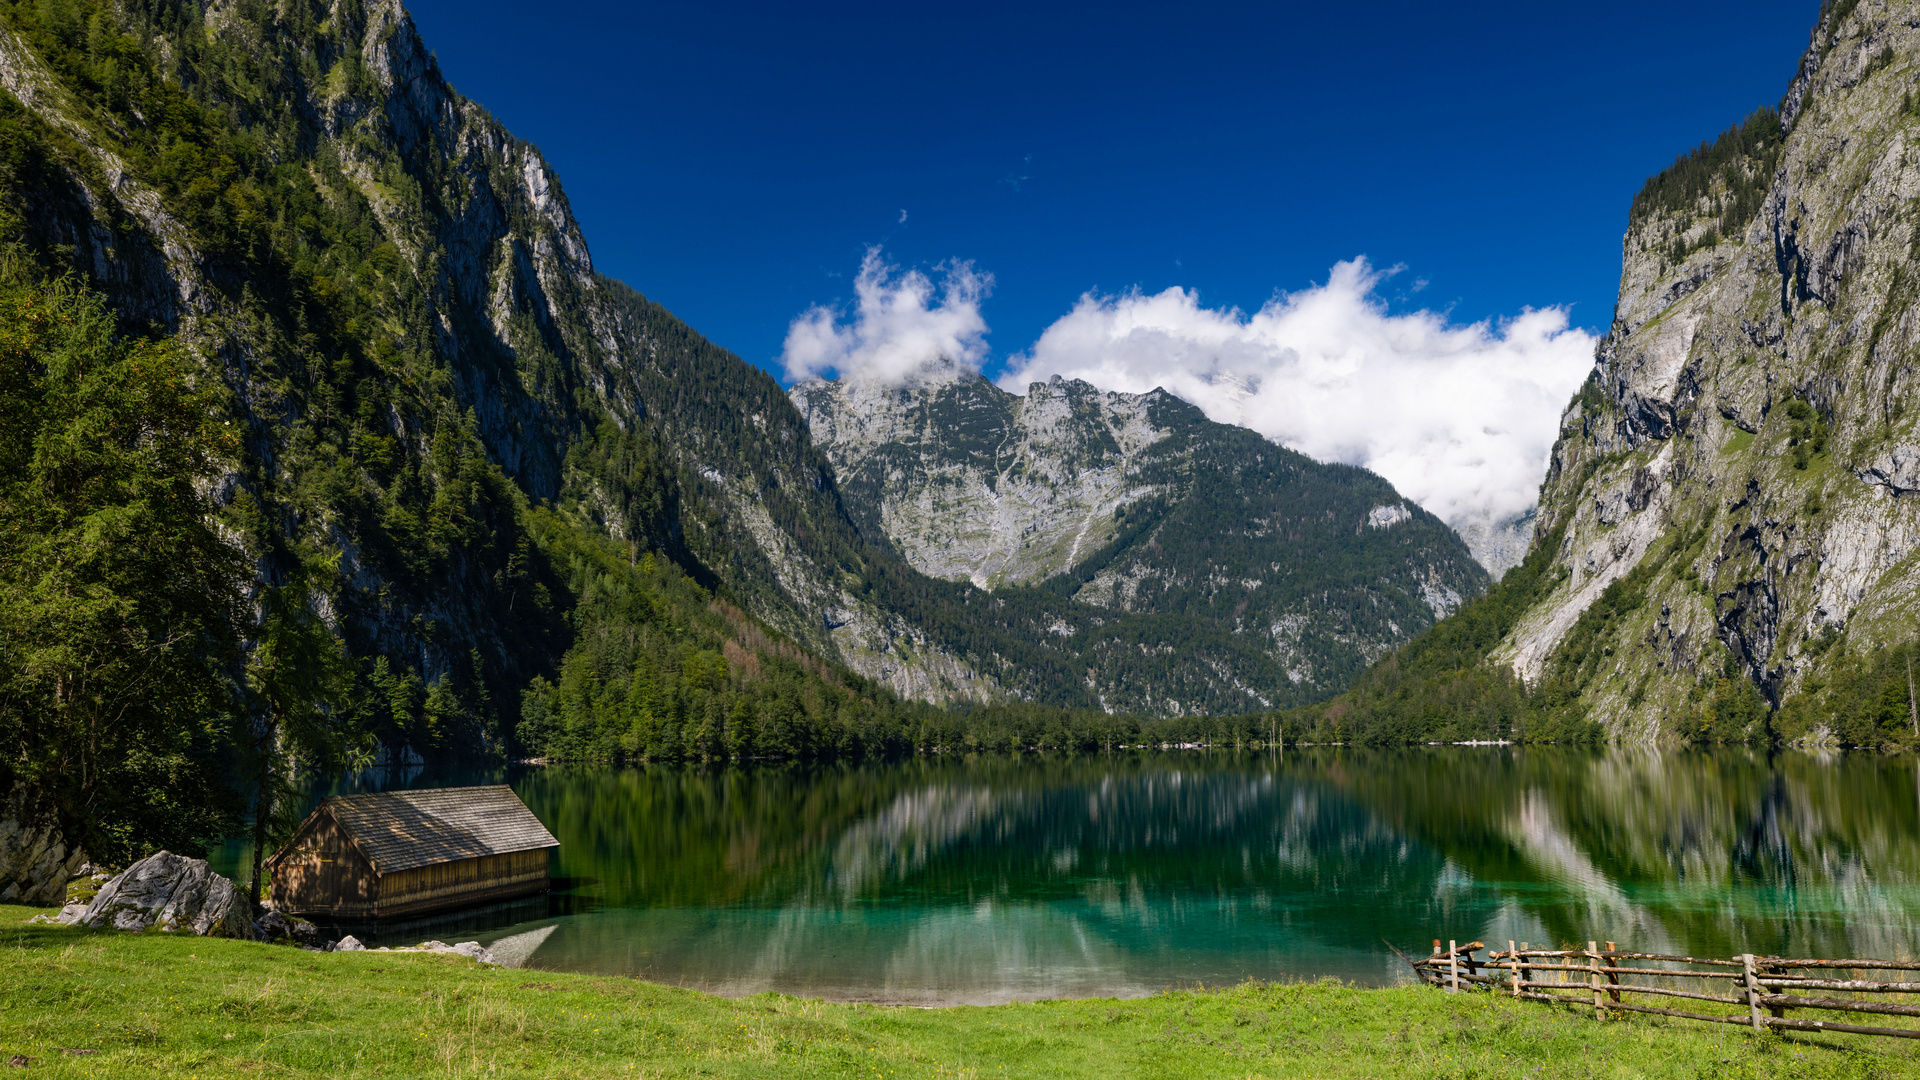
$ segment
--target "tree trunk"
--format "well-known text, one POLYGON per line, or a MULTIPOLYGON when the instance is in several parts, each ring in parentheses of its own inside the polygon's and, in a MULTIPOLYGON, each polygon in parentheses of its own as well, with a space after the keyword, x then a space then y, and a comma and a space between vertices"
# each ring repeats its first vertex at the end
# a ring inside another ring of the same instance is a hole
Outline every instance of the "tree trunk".
POLYGON ((256 798, 254 808, 252 864, 252 876, 249 888, 251 903, 257 908, 261 901, 264 848, 267 841, 268 823, 272 805, 273 778, 272 774, 274 743, 270 730, 261 737, 257 748, 259 763, 256 778, 256 798))

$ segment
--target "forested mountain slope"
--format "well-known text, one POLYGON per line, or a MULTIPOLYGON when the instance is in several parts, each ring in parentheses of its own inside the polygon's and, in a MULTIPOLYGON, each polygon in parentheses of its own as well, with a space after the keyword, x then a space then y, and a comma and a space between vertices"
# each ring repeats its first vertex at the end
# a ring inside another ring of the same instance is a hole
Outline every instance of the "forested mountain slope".
POLYGON ((1456 534, 1364 469, 1318 463, 1240 428, 1208 421, 1198 409, 1161 391, 1138 395, 1106 393, 1078 380, 1036 383, 1021 397, 950 365, 929 370, 905 385, 848 379, 799 383, 790 393, 835 469, 847 507, 867 535, 885 537, 917 570, 986 587, 1033 584, 1113 615, 1188 617, 1255 643, 1281 666, 1294 687, 1318 697, 1342 689, 1359 669, 1484 589, 1487 577, 1456 534))
POLYGON ((1920 612, 1920 384, 1912 359, 1920 352, 1920 105, 1920 5, 1908 0, 1844 0, 1824 6, 1809 48, 1777 109, 1762 109, 1649 181, 1630 206, 1616 315, 1587 384, 1564 412, 1528 561, 1485 598, 1379 667, 1338 703, 1302 714, 1303 723, 1408 736, 1599 732, 1631 740, 1774 738, 1855 745, 1920 742, 1912 653, 1920 612))
MULTIPOLYGON (((940 718, 782 637, 726 599, 730 564, 700 558, 727 509, 683 493, 684 459, 664 452, 647 403, 715 350, 625 288, 596 276, 560 189, 538 154, 446 87, 398 5, 44 2, 0 4, 0 625, 1 889, 23 824, 44 812, 95 857, 202 848, 251 815, 270 818, 289 766, 391 757, 834 755, 909 748, 940 718)), ((778 388, 761 375, 749 388, 784 408, 778 388)))
MULTIPOLYGON (((397 1, 0 0, 0 234, 15 279, 70 275, 109 303, 125 333, 178 343, 224 385, 238 441, 222 475, 205 484, 266 585, 308 580, 356 668, 354 704, 386 753, 496 755, 564 743, 641 754, 721 753, 738 705, 745 733, 771 716, 805 716, 803 745, 843 738, 835 724, 897 695, 929 701, 1028 701, 1164 715, 1241 712, 1320 698, 1357 670, 1378 635, 1311 655, 1312 679, 1294 680, 1270 643, 1196 609, 1126 612, 1034 586, 988 591, 923 575, 848 515, 831 466, 779 385, 627 287, 598 275, 558 180, 539 153, 449 87, 397 1), (747 655, 780 657, 794 683, 747 655)), ((1388 633, 1412 634, 1429 607, 1393 582, 1365 602, 1413 613, 1388 633)))

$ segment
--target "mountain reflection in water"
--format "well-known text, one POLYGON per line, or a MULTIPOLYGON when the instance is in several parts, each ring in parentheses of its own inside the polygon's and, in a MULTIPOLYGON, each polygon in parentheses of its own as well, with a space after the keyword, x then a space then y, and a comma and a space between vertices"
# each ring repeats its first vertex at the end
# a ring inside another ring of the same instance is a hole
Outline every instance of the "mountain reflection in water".
MULTIPOLYGON (((1390 752, 1317 747, 1277 754, 1172 754, 924 760, 852 766, 542 768, 504 775, 561 842, 554 873, 571 881, 545 907, 456 916, 462 935, 502 943, 527 967, 632 975, 732 994, 770 990, 824 997, 925 1003, 1140 994, 1171 985, 1327 975, 1378 985, 1407 977, 1385 943, 1423 952, 1432 936, 1541 943, 1610 939, 1641 949, 1707 954, 1910 956, 1920 927, 1920 774, 1912 758, 1759 753, 1445 747, 1390 752)), ((476 783, 488 776, 358 773, 327 790, 476 783)), ((377 931, 388 942, 435 934, 431 922, 377 931)))

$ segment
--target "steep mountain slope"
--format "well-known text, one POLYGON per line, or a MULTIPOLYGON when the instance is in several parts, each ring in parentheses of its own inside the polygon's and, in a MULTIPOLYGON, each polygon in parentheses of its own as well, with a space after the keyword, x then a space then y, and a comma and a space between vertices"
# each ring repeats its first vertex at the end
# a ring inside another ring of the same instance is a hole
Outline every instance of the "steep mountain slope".
MULTIPOLYGON (((687 597, 648 606, 618 597, 654 587, 597 562, 600 544, 638 564, 646 551, 817 655, 889 689, 928 701, 1021 700, 1172 715, 1245 711, 1312 700, 1339 688, 1373 650, 1424 625, 1430 610, 1409 581, 1376 585, 1364 559, 1348 575, 1367 627, 1299 638, 1310 675, 1292 680, 1270 635, 1226 627, 1217 610, 1240 602, 1231 587, 1187 582, 1149 611, 1083 604, 1052 588, 984 589, 925 576, 847 513, 831 466, 779 385, 622 284, 599 276, 557 178, 540 155, 447 85, 397 0, 129 0, 0 0, 0 229, 8 257, 43 274, 71 272, 108 297, 130 332, 177 336, 229 386, 246 448, 218 489, 269 583, 321 567, 327 611, 362 670, 358 701, 393 752, 502 754, 527 716, 537 728, 598 708, 645 728, 620 667, 643 653, 633 611, 683 610, 687 597)), ((713 632, 756 641, 762 632, 717 614, 713 632)), ((1441 574, 1439 587, 1468 592, 1473 581, 1441 574)), ((1337 523, 1351 528, 1386 492, 1337 523)), ((681 671, 672 649, 646 660, 681 671)))
POLYGON ((1912 150, 1920 125, 1911 102, 1920 62, 1920 4, 1863 2, 1828 5, 1776 117, 1763 112, 1653 183, 1636 200, 1624 242, 1621 298, 1589 386, 1567 411, 1543 500, 1542 530, 1565 530, 1553 560, 1565 579, 1521 621, 1499 656, 1532 682, 1559 668, 1583 681, 1592 717, 1623 735, 1663 736, 1700 707, 1703 683, 1727 673, 1751 682, 1772 704, 1823 685, 1833 667, 1914 638, 1920 519, 1910 498, 1920 455, 1920 392, 1910 362, 1920 341, 1912 266, 1920 233, 1920 164, 1912 150), (1610 590, 1636 604, 1601 603, 1610 590))
POLYGON ((1317 463, 1239 428, 1210 422, 1199 410, 1161 391, 1140 395, 1104 393, 1078 380, 1034 384, 1024 398, 1004 391, 974 373, 946 368, 902 387, 848 380, 804 382, 790 393, 834 467, 849 508, 868 535, 884 535, 919 571, 988 587, 1035 583, 1109 613, 1194 616, 1260 642, 1296 685, 1330 692, 1344 685, 1350 674, 1485 588, 1486 575, 1451 531, 1365 470, 1317 463))
MULTIPOLYGON (((753 399, 772 403, 775 438, 805 436, 778 387, 622 286, 598 276, 557 181, 538 153, 446 86, 399 3, 151 3, 117 8, 77 0, 6 4, 0 35, 0 223, 13 258, 78 275, 108 296, 129 329, 177 336, 226 379, 248 440, 222 490, 270 582, 306 565, 332 565, 327 611, 365 666, 365 698, 391 751, 500 754, 510 744, 524 689, 589 628, 575 591, 607 577, 588 571, 569 529, 617 541, 629 555, 658 550, 697 580, 741 595, 764 618, 832 649, 817 613, 776 585, 742 520, 783 513, 753 485, 775 482, 774 459, 735 426, 753 399), (723 470, 746 487, 705 484, 723 470), (531 513, 549 502, 558 518, 531 513)), ((774 530, 789 541, 819 520, 859 544, 817 462, 779 475, 812 494, 774 530)))
POLYGON ((1457 734, 1577 734, 1586 726, 1624 740, 1780 738, 1871 745, 1920 743, 1920 699, 1913 665, 1920 594, 1920 390, 1912 359, 1920 350, 1920 153, 1920 3, 1845 0, 1827 5, 1778 110, 1763 109, 1649 181, 1630 208, 1619 303, 1588 383, 1564 412, 1528 561, 1488 596, 1364 678, 1354 694, 1304 719, 1430 736, 1438 701, 1457 734))

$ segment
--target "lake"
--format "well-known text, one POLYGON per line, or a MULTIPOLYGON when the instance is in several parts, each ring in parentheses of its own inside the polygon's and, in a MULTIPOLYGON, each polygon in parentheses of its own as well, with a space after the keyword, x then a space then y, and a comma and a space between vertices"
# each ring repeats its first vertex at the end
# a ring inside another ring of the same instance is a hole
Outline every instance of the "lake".
MULTIPOLYGON (((1278 753, 1183 752, 921 759, 886 764, 515 768, 491 773, 376 770, 333 779, 314 793, 508 781, 560 841, 553 894, 535 901, 374 930, 378 943, 479 939, 527 968, 628 975, 731 995, 773 990, 808 996, 924 1004, 1143 994, 1167 987, 1326 976, 1374 985, 1406 981, 1408 971, 1387 946, 1425 952, 1433 937, 1554 943, 1612 940, 1637 950, 1716 955, 1912 956, 1920 942, 1920 765, 1911 757, 1528 747, 1435 747, 1384 751, 1312 746, 1278 753)), ((233 874, 247 859, 239 846, 218 853, 217 866, 233 874)))

